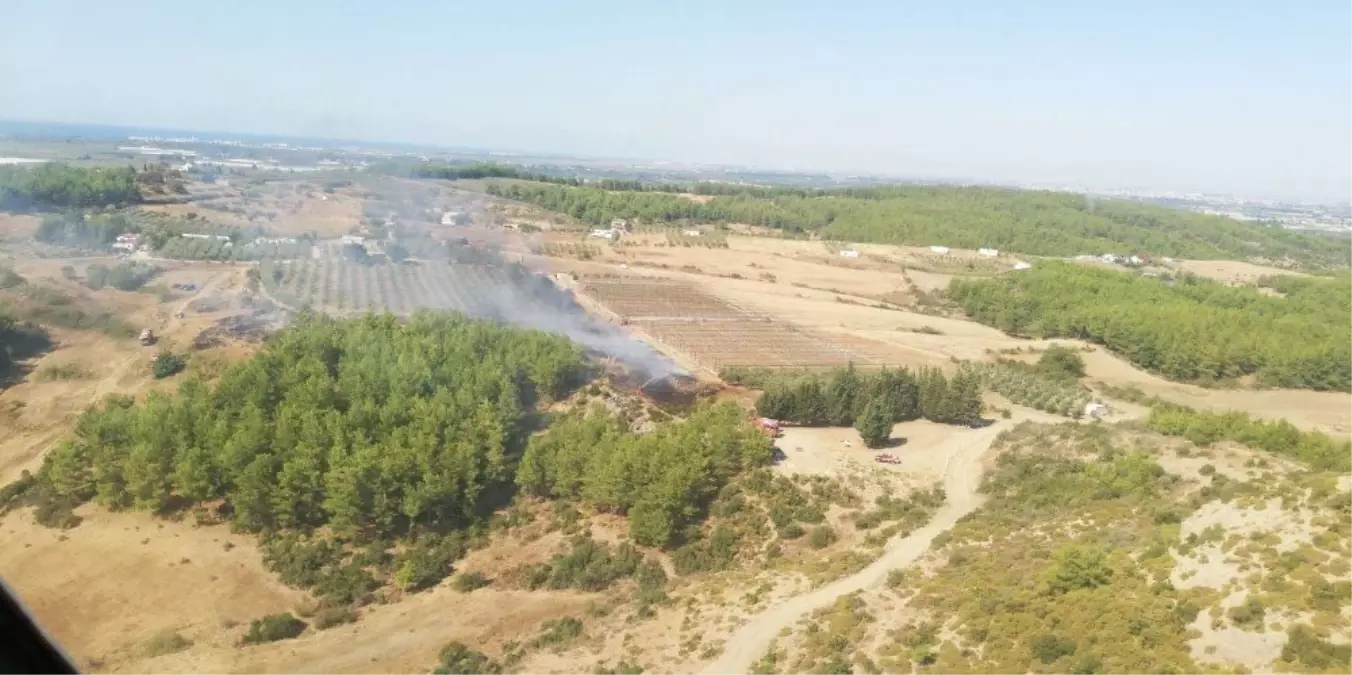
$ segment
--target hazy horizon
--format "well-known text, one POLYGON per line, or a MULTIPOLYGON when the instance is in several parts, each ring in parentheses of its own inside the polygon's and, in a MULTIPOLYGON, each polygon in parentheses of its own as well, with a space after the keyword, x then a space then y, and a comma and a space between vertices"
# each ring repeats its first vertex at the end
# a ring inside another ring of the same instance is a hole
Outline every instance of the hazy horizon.
POLYGON ((730 8, 703 2, 640 9, 617 2, 494 8, 482 3, 348 3, 341 8, 313 2, 195 6, 157 2, 101 3, 66 1, 13 8, 0 31, 0 119, 24 120, 426 144, 595 157, 1105 189, 1166 190, 1347 203, 1352 179, 1352 10, 1347 3, 1309 2, 1286 7, 1238 2, 1150 3, 1121 7, 1045 2, 1034 5, 853 2, 834 5, 746 2, 730 8))

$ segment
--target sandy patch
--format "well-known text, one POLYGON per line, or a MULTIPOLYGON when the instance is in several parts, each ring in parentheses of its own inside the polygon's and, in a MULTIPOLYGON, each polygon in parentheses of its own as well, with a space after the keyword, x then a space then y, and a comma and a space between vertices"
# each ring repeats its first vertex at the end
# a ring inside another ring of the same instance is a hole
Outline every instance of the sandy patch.
POLYGON ((1228 535, 1250 536, 1268 534, 1276 534, 1282 540, 1274 547, 1278 552, 1292 551, 1311 541, 1313 535, 1312 516, 1309 512, 1284 509, 1280 499, 1274 498, 1265 503, 1262 508, 1242 508, 1231 503, 1216 501, 1208 502, 1182 522, 1180 534, 1184 539, 1193 534, 1199 534, 1211 527, 1218 526, 1228 535))
POLYGON ((1179 270, 1228 284, 1245 284, 1252 283, 1265 276, 1278 275, 1309 276, 1299 272, 1238 261, 1202 261, 1180 260, 1173 266, 1179 270))

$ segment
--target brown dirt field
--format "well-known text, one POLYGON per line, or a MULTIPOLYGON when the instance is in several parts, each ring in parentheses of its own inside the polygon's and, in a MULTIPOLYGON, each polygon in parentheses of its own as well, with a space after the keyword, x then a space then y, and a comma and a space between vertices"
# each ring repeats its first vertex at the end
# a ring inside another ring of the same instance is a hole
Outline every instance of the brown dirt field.
POLYGON ((44 627, 86 670, 106 670, 137 661, 147 640, 162 630, 174 630, 197 643, 196 648, 233 643, 241 629, 226 629, 227 622, 244 623, 263 614, 288 610, 303 598, 302 593, 285 587, 263 568, 253 537, 230 534, 227 527, 197 527, 189 522, 158 521, 143 513, 111 513, 88 505, 76 511, 85 521, 67 534, 35 524, 29 509, 7 515, 0 523, 6 545, 0 548, 0 572, 44 627))
POLYGON ((1252 283, 1265 276, 1276 275, 1309 276, 1299 272, 1238 261, 1204 261, 1178 260, 1174 265, 1178 270, 1230 284, 1247 284, 1252 283))
MULTIPOLYGON (((143 347, 134 339, 113 339, 99 332, 49 328, 56 348, 30 363, 33 372, 24 381, 0 392, 0 411, 21 403, 16 414, 8 415, 0 429, 0 483, 15 480, 23 469, 34 470, 40 465, 42 456, 64 435, 73 421, 85 408, 111 393, 136 395, 154 388, 170 390, 177 386, 177 378, 157 382, 150 374, 149 359, 159 350, 186 351, 197 334, 229 311, 206 314, 187 313, 183 319, 174 318, 174 311, 185 308, 192 299, 206 294, 236 292, 243 284, 244 268, 222 265, 182 264, 166 270, 161 279, 168 283, 186 280, 200 285, 194 294, 182 294, 170 303, 159 303, 155 296, 139 292, 123 292, 110 289, 92 291, 60 276, 61 259, 22 262, 15 269, 31 281, 48 281, 61 287, 82 304, 95 304, 102 309, 114 308, 134 326, 152 328, 160 339, 154 347, 143 347), (47 367, 73 364, 88 370, 89 378, 45 381, 36 376, 47 367)), ((239 350, 229 344, 205 353, 234 354, 239 350)))
POLYGON ((1095 348, 1093 352, 1084 353, 1088 377, 1092 380, 1102 380, 1118 386, 1133 385, 1150 395, 1191 407, 1215 411, 1238 410, 1264 420, 1285 419, 1298 427, 1320 431, 1337 436, 1352 436, 1352 395, 1338 392, 1318 392, 1306 390, 1268 390, 1210 389, 1169 381, 1141 370, 1100 348, 1095 348))
POLYGON ((0 213, 0 239, 11 238, 28 238, 32 236, 41 221, 41 217, 34 215, 22 214, 0 213))
POLYGON ((578 615, 598 594, 481 589, 468 596, 444 586, 405 598, 395 604, 363 608, 360 622, 319 632, 312 629, 299 639, 249 647, 237 646, 250 620, 269 613, 293 611, 307 600, 307 594, 284 586, 264 568, 253 536, 231 534, 225 526, 204 527, 155 519, 144 513, 109 513, 94 506, 79 510, 85 521, 68 535, 34 524, 28 512, 12 514, 0 522, 8 544, 0 550, 0 573, 15 587, 38 620, 85 669, 116 672, 422 672, 432 667, 443 644, 456 639, 496 653, 498 637, 530 635, 544 619, 569 614, 578 615), (182 652, 151 658, 142 655, 146 642, 162 630, 174 630, 195 643, 182 652))

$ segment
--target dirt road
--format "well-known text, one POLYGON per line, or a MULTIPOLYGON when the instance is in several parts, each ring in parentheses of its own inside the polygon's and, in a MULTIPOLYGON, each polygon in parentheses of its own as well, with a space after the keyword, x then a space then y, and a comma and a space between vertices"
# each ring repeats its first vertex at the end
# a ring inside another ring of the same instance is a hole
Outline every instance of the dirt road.
POLYGON ((881 557, 858 573, 767 608, 737 629, 727 640, 724 653, 704 668, 702 672, 710 674, 745 673, 761 658, 782 629, 792 626, 805 614, 833 603, 838 597, 883 583, 890 570, 911 565, 925 553, 936 536, 953 527, 960 518, 979 507, 984 498, 977 491, 980 485, 982 458, 999 433, 1013 426, 1011 420, 1003 420, 972 435, 961 438, 958 444, 948 449, 944 479, 947 500, 929 523, 907 536, 890 541, 881 557))

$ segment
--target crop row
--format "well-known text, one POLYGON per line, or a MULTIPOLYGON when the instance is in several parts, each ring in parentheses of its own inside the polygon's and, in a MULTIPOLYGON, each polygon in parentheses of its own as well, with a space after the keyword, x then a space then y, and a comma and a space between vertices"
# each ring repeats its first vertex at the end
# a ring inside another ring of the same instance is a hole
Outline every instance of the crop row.
POLYGON ((1082 416, 1085 406, 1094 400, 1092 392, 1072 380, 1061 380, 1045 377, 1009 363, 971 363, 963 365, 978 374, 987 388, 1007 398, 1013 403, 1030 407, 1048 413, 1074 418, 1082 416))

